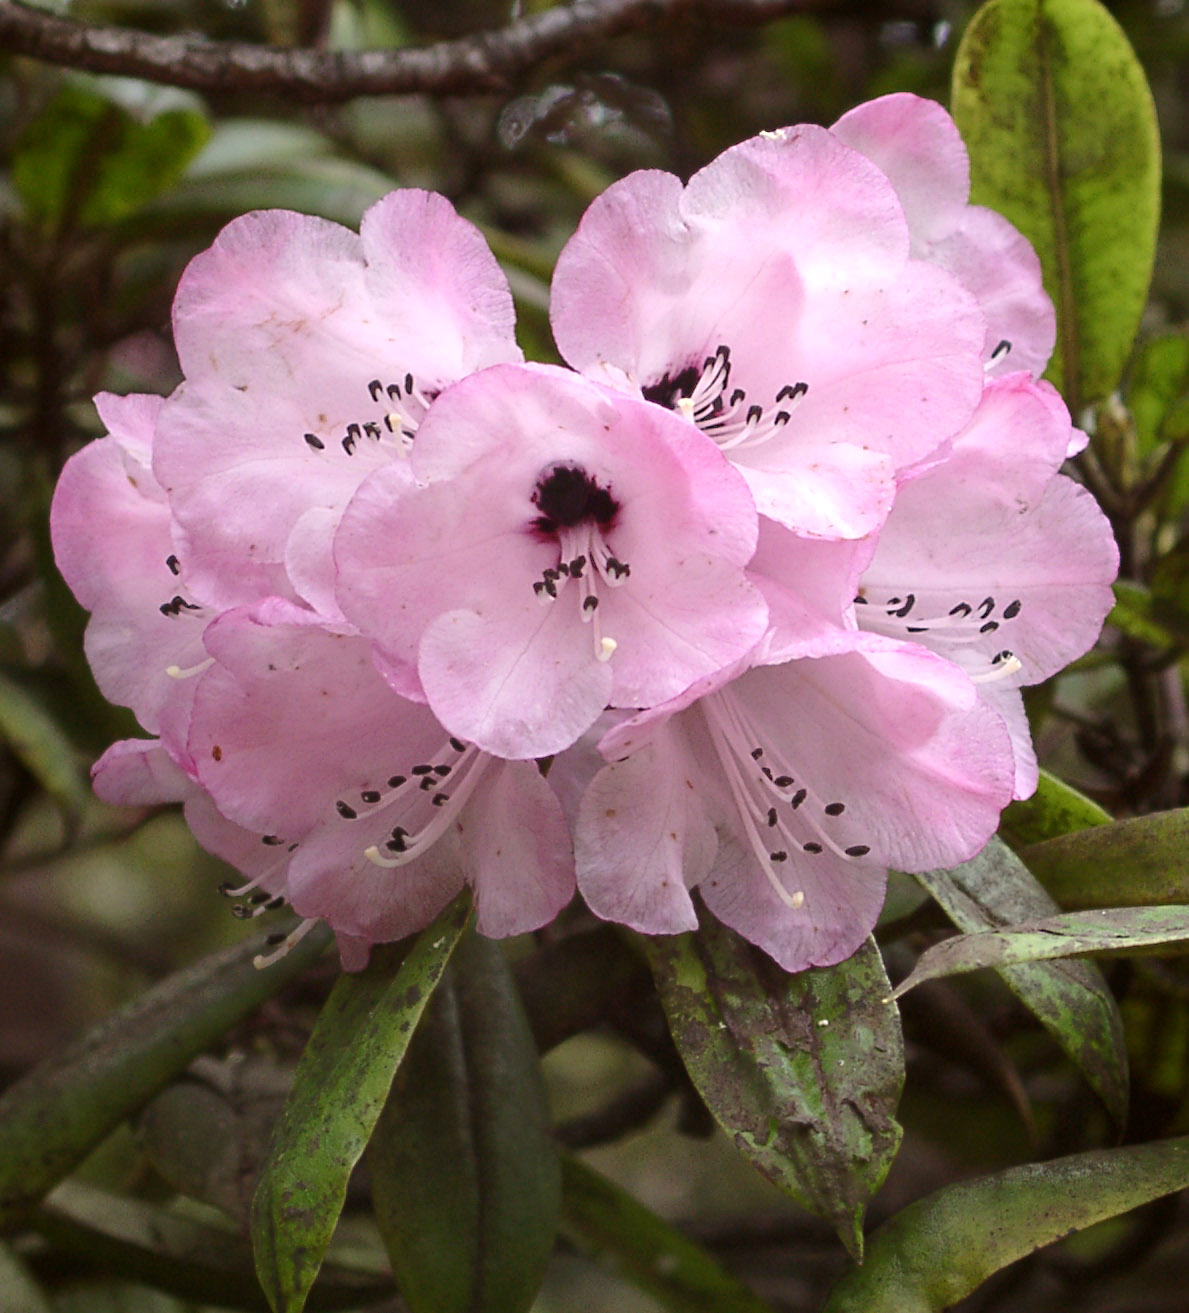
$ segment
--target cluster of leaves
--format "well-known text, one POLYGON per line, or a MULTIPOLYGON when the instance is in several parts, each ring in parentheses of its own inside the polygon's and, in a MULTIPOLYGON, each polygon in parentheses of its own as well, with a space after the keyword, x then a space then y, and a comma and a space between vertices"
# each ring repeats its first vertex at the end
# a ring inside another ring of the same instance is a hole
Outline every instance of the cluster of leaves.
MULTIPOLYGON (((1189 1186, 1189 554, 1189 336, 1178 327, 1189 293, 1159 273, 1149 304, 1160 198, 1160 145, 1148 78, 1119 27, 1097 0, 992 0, 965 20, 956 53, 940 12, 803 13, 743 35, 687 25, 618 42, 604 67, 544 68, 503 99, 361 101, 296 122, 275 105, 232 96, 216 107, 174 90, 60 73, 12 59, 0 74, 10 124, 3 206, 0 597, 0 956, 6 981, 41 963, 13 1006, 35 1008, 37 1042, 0 1018, 0 1300, 12 1310, 354 1309, 510 1313, 575 1306, 574 1258, 607 1272, 610 1294, 582 1294, 582 1307, 916 1313, 954 1306, 1045 1310, 1123 1290, 1153 1246, 1183 1259, 1189 1240, 1165 1198, 1189 1186), (952 60, 952 109, 972 150, 974 199, 1003 211, 1037 245, 1060 319, 1052 378, 1094 438, 1078 469, 1112 518, 1124 560, 1110 631, 1101 648, 1034 696, 1030 709, 1046 770, 1035 798, 1009 808, 1000 837, 963 869, 897 878, 876 940, 841 966, 790 976, 709 919, 697 934, 646 941, 594 923, 580 907, 511 952, 472 933, 464 898, 414 941, 378 949, 365 973, 336 979, 317 931, 263 972, 250 966, 257 947, 214 918, 216 865, 192 849, 175 817, 112 812, 89 799, 82 763, 131 726, 96 694, 81 653, 82 618, 51 568, 46 527, 49 490, 65 455, 97 431, 87 398, 99 388, 166 392, 175 380, 164 326, 177 273, 227 218, 254 207, 289 206, 349 223, 394 184, 444 189, 479 223, 511 272, 528 353, 547 357, 546 287, 553 258, 589 198, 627 168, 656 163, 683 172, 762 126, 833 116, 865 96, 900 86, 944 97, 952 60), (663 1171, 678 1172, 712 1131, 771 1183, 727 1223, 704 1215, 679 1228, 640 1201, 650 1188, 624 1139, 670 1109, 663 1171), (42 1052, 49 1037, 136 995, 73 1043, 42 1052), (551 1121, 573 1085, 594 1085, 584 1113, 551 1121), (635 1056, 596 1078, 598 1045, 635 1056), (1083 1239, 1018 1265, 1074 1231, 1083 1239)), ((127 4, 101 17, 283 43, 392 47, 502 21, 486 4, 274 3, 255 8, 127 4)), ((1189 24, 1126 16, 1160 95, 1189 24)), ((1181 241, 1185 158, 1173 145, 1165 243, 1181 241)), ((1180 1284, 1143 1275, 1150 1309, 1180 1308, 1180 1284)))

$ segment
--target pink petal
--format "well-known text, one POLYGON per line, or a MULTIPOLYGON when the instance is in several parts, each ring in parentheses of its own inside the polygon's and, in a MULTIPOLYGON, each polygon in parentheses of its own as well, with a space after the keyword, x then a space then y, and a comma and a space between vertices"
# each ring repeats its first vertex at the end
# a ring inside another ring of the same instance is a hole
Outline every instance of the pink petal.
POLYGON ((652 740, 629 757, 602 768, 582 799, 574 837, 579 886, 591 910, 601 917, 628 925, 644 934, 677 933, 697 928, 697 916, 688 889, 701 881, 709 871, 719 845, 702 790, 705 780, 687 770, 683 742, 664 726, 652 740))
POLYGON ((573 896, 575 886, 572 844, 559 801, 533 762, 498 762, 486 770, 469 803, 466 816, 461 822, 461 856, 468 880, 475 890, 478 932, 490 937, 501 938, 528 932, 552 921, 573 896))
POLYGON ((970 172, 967 150, 953 119, 938 103, 907 93, 896 93, 859 105, 841 117, 830 129, 834 136, 872 161, 890 180, 903 207, 913 241, 913 254, 923 255, 929 243, 945 237, 960 224, 969 198, 970 172))
POLYGON ((1043 372, 1055 343, 1056 325, 1054 307, 1044 289, 1040 263, 1030 243, 1001 215, 981 207, 968 205, 970 171, 967 151, 956 126, 940 104, 899 92, 862 105, 843 116, 830 131, 879 166, 896 189, 910 227, 913 255, 950 272, 976 297, 988 323, 983 353, 993 374, 1024 368, 1037 377, 1043 372))
POLYGON ((727 855, 718 870, 701 883, 701 893, 707 908, 722 922, 763 949, 787 972, 832 965, 854 954, 871 933, 883 904, 886 885, 886 870, 879 868, 856 869, 854 864, 823 853, 821 863, 815 866, 812 889, 801 890, 807 895, 804 907, 793 911, 780 899, 754 862, 732 862, 727 855))
POLYGON ((553 288, 553 322, 559 346, 571 364, 593 375, 623 378, 667 406, 690 396, 693 380, 723 352, 731 368, 717 410, 696 420, 745 472, 760 510, 799 532, 830 537, 858 537, 878 526, 891 500, 890 473, 920 460, 966 422, 981 391, 984 323, 972 299, 942 270, 908 259, 907 228, 894 190, 878 169, 822 128, 802 127, 753 139, 727 152, 695 176, 683 192, 663 175, 640 173, 615 184, 594 203, 558 261, 553 288))
POLYGON ((971 205, 958 228, 932 246, 928 259, 954 275, 977 298, 987 321, 984 356, 991 363, 991 374, 1023 369, 1038 378, 1045 368, 1056 343, 1056 316, 1053 304, 1044 288, 1040 261, 1028 240, 997 212, 971 205))
POLYGON ((157 740, 121 740, 110 746, 92 768, 92 776, 95 792, 103 801, 120 806, 153 806, 182 801, 195 791, 194 783, 181 768, 176 765, 157 740))
POLYGON ((862 583, 867 604, 859 609, 861 625, 925 644, 976 671, 1007 651, 1023 666, 1007 680, 1012 684, 1040 682, 1091 647, 1114 600, 1110 586, 1118 567, 1118 554, 1107 520, 1085 489, 1052 472, 1065 454, 1070 430, 1066 413, 1054 410, 1049 394, 1016 377, 994 381, 970 430, 955 442, 952 456, 902 489, 862 583))
POLYGON ((116 398, 106 394, 100 400, 101 413, 112 428, 111 434, 83 448, 66 463, 51 506, 50 528, 58 567, 82 604, 93 613, 86 632, 86 654, 101 689, 112 702, 131 707, 146 730, 157 731, 163 707, 178 691, 169 669, 189 670, 205 658, 201 634, 211 615, 195 600, 188 576, 183 584, 173 541, 168 507, 147 463, 159 398, 145 397, 116 398))
POLYGON ((285 591, 277 576, 295 523, 313 507, 337 514, 369 471, 399 457, 427 402, 443 386, 471 369, 521 356, 512 336, 512 304, 505 280, 478 230, 458 216, 444 198, 422 192, 396 192, 378 203, 363 219, 361 236, 326 221, 281 211, 251 213, 227 226, 211 248, 192 261, 180 283, 174 311, 175 335, 186 380, 163 409, 154 466, 187 537, 188 564, 209 596, 228 606, 250 602, 269 592, 285 591))

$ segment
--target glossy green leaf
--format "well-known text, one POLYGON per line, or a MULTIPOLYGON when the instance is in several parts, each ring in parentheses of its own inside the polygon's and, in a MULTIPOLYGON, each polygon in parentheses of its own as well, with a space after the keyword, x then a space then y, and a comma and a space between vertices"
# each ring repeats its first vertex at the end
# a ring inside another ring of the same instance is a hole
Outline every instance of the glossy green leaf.
POLYGON ((861 1257, 863 1220, 867 1202, 880 1186, 899 1146, 901 1129, 894 1118, 905 1071, 898 1011, 885 1002, 889 991, 880 954, 871 940, 843 964, 788 975, 736 934, 705 916, 698 933, 643 939, 675 1044, 702 1099, 739 1150, 763 1173, 808 1209, 832 1223, 851 1254, 861 1257))
MULTIPOLYGON (((1089 961, 1065 960, 1021 963, 998 968, 1003 980, 1080 1069, 1119 1127, 1125 1123, 1128 1103, 1128 1071, 1122 1022, 1116 1003, 1098 967, 1089 961)), ((960 930, 969 933, 1051 916, 1061 910, 1017 856, 1000 841, 993 840, 980 854, 953 870, 927 872, 917 876, 960 930)))
POLYGON ((326 949, 331 933, 319 925, 277 962, 260 970, 252 964, 262 945, 256 940, 215 955, 165 980, 62 1052, 9 1087, 0 1098, 0 1226, 16 1219, 71 1170, 122 1121, 250 1011, 298 975, 326 949))
POLYGON ((1057 777, 1042 769, 1039 774, 1038 787, 1030 798, 1012 802, 1003 814, 1000 832, 1013 846, 1018 847, 1076 831, 1111 823, 1111 816, 1105 809, 1057 777))
POLYGON ((1121 28, 1098 0, 991 0, 975 13, 957 52, 952 85, 953 113, 971 152, 972 200, 1001 212, 1027 236, 1037 250, 1058 316, 1058 342, 1048 373, 1075 413, 1117 388, 1145 305, 1154 261, 1160 202, 1160 145, 1155 110, 1143 71, 1121 28))
POLYGON ((51 230, 61 230, 77 224, 107 226, 135 212, 173 184, 210 135, 207 120, 193 108, 177 106, 177 97, 158 95, 134 113, 91 86, 73 82, 65 85, 22 135, 13 156, 12 179, 31 220, 51 230))
MULTIPOLYGON (((57 1186, 31 1218, 31 1227, 59 1252, 97 1263, 100 1267, 186 1299, 267 1313, 269 1306, 257 1280, 250 1245, 237 1231, 204 1223, 158 1205, 116 1196, 72 1180, 57 1186)), ((382 1253, 367 1255, 356 1247, 325 1265, 307 1306, 312 1310, 355 1309, 380 1301, 391 1293, 392 1283, 382 1253)))
POLYGON ((1174 943, 1189 942, 1189 906, 1177 905, 1142 908, 1109 908, 1061 914, 1003 930, 954 936, 924 951, 910 975, 895 989, 893 997, 899 997, 922 981, 989 967, 999 968, 1025 962, 1035 962, 1092 954, 1142 951, 1174 943))
POLYGON ((376 1215, 401 1293, 412 1313, 522 1313, 533 1305, 553 1246, 560 1199, 560 1169, 538 1057, 500 944, 472 933, 463 939, 400 1071, 368 1151, 376 1215))
POLYGON ((1062 906, 1072 910, 1110 905, 1147 906, 1171 903, 1189 903, 1189 807, 1119 821, 1036 843, 1021 850, 1022 859, 1062 906))
POLYGON ((947 1187, 903 1209, 872 1235, 864 1267, 850 1271, 835 1288, 823 1313, 941 1313, 972 1292, 997 1270, 1062 1237, 1189 1186, 1189 1136, 1117 1149, 1092 1151, 1044 1163, 1027 1165, 947 1187))
POLYGON ((341 975, 324 1007, 300 1061, 292 1089, 274 1134, 251 1207, 251 1232, 259 1279, 275 1313, 299 1313, 316 1278, 342 1210, 350 1174, 362 1155, 417 1024, 441 978, 470 914, 470 898, 464 891, 417 939, 406 955, 402 945, 377 945, 364 972, 341 975))
POLYGON ((78 753, 62 729, 48 713, 33 693, 21 684, 0 672, 0 736, 53 798, 61 805, 68 816, 78 816, 89 795, 78 753))
POLYGON ((579 1251, 599 1261, 607 1269, 651 1296, 659 1306, 674 1313, 772 1313, 769 1307, 703 1249, 616 1184, 575 1157, 562 1159, 562 1232, 579 1251))

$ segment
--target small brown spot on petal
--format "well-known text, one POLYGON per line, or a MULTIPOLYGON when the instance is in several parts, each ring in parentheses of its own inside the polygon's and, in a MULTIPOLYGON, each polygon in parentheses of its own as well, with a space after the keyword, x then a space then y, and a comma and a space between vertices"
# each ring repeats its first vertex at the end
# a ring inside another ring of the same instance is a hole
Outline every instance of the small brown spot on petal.
POLYGON ((222 761, 223 753, 221 747, 218 745, 214 745, 211 750, 212 759, 217 762, 222 761))

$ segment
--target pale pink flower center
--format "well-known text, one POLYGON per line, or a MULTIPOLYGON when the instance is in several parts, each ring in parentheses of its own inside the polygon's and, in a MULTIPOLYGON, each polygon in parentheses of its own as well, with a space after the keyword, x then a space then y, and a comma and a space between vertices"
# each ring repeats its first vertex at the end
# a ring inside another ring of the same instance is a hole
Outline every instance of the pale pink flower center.
POLYGON ((809 390, 806 382, 785 383, 767 408, 749 399, 746 389, 730 386, 732 367, 730 347, 720 344, 713 356, 707 357, 700 372, 692 365, 643 389, 646 398, 683 414, 726 451, 763 444, 788 423, 796 406, 809 390))
POLYGON ((595 655, 601 661, 609 660, 617 645, 615 640, 602 634, 599 613, 601 588, 619 588, 631 575, 631 566, 617 557, 605 537, 614 528, 620 504, 580 466, 559 464, 549 468, 539 479, 531 499, 540 512, 532 526, 541 535, 558 543, 557 565, 547 567, 531 586, 542 605, 554 604, 567 584, 574 583, 582 622, 591 624, 595 655))

